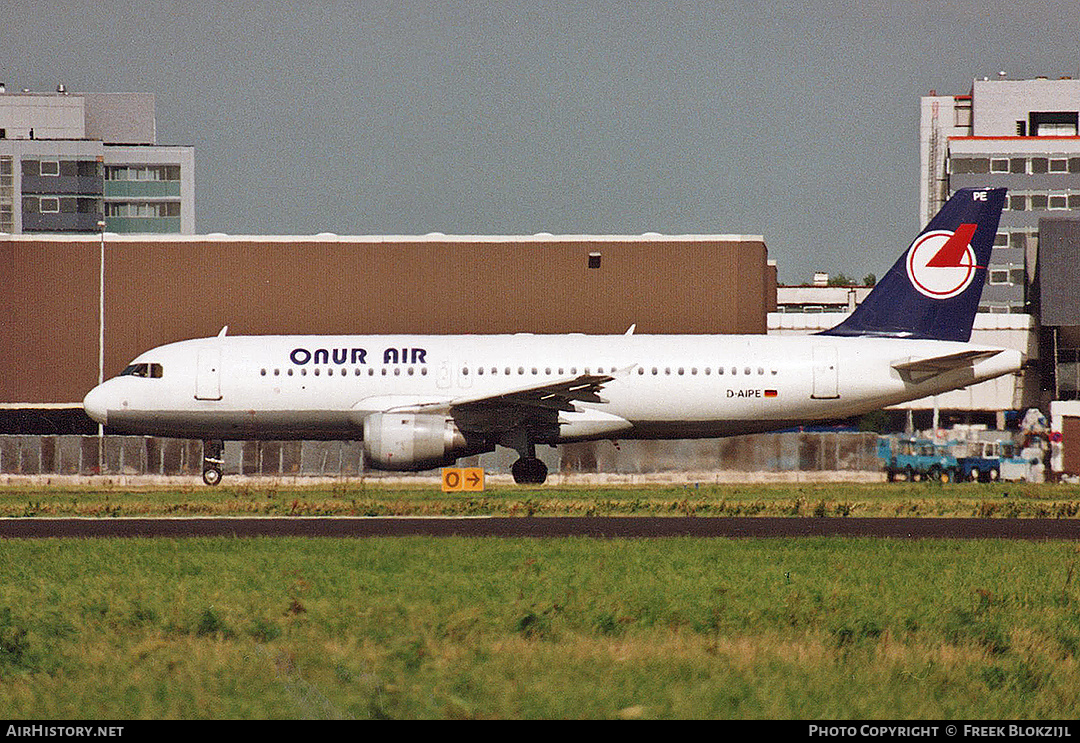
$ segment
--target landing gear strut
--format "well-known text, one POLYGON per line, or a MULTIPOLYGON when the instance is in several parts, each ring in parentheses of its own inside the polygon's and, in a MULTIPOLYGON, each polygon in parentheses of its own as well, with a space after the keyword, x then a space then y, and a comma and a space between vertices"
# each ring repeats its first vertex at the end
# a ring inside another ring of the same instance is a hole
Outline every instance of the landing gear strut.
POLYGON ((205 484, 211 486, 215 486, 219 484, 223 476, 223 458, 224 442, 220 440, 205 440, 203 443, 203 469, 202 476, 205 484))
POLYGON ((516 461, 512 467, 512 473, 516 484, 543 484, 546 480, 548 472, 547 466, 539 459, 534 456, 530 457, 523 456, 516 461))
POLYGON ((505 446, 516 449, 520 457, 512 466, 511 471, 516 484, 543 484, 546 480, 548 472, 547 466, 536 456, 536 444, 531 438, 529 431, 522 427, 509 432, 499 441, 505 446))

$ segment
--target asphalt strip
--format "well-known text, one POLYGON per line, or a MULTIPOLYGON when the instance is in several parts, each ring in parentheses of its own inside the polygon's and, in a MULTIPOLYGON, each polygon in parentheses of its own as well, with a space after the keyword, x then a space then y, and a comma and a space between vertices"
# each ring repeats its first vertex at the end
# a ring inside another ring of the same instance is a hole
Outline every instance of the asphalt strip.
POLYGON ((1080 540, 1080 519, 885 518, 799 517, 446 517, 212 517, 0 518, 0 538, 95 538, 308 537, 355 538, 430 536, 521 538, 589 537, 594 538, 663 538, 667 537, 732 538, 860 537, 902 539, 987 539, 1080 540))

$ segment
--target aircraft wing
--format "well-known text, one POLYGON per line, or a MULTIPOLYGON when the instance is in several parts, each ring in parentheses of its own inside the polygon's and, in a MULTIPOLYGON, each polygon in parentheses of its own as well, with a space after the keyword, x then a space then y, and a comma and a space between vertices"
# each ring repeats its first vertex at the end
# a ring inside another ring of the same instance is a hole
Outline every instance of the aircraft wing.
POLYGON ((960 352, 927 358, 913 359, 892 364, 893 368, 899 372, 903 378, 919 383, 953 370, 968 367, 980 360, 994 356, 1001 352, 999 349, 981 349, 960 352))
POLYGON ((398 407, 394 409, 420 413, 433 413, 442 412, 452 417, 463 431, 491 433, 524 426, 529 427, 558 425, 558 412, 576 412, 574 403, 581 402, 605 403, 600 394, 602 387, 617 377, 606 374, 583 374, 540 384, 520 387, 492 395, 463 396, 448 400, 398 407))

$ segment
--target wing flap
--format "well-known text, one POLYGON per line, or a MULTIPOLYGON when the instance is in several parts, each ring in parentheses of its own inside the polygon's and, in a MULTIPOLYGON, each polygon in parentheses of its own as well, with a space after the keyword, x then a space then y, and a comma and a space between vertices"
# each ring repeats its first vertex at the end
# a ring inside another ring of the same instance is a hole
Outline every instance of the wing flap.
POLYGON ((606 403, 600 393, 605 385, 616 379, 617 375, 628 372, 629 368, 606 374, 585 374, 557 379, 540 384, 527 385, 493 394, 427 399, 403 396, 388 396, 365 399, 362 414, 376 408, 382 411, 437 414, 441 413, 452 417, 463 431, 490 433, 525 426, 560 426, 560 413, 580 413, 574 403, 606 403))
POLYGON ((455 398, 442 408, 456 421, 462 430, 485 432, 502 431, 524 426, 558 426, 559 413, 572 413, 578 411, 574 403, 600 403, 607 402, 599 395, 604 386, 616 378, 611 374, 583 374, 572 377, 566 377, 541 384, 529 385, 494 394, 455 398))

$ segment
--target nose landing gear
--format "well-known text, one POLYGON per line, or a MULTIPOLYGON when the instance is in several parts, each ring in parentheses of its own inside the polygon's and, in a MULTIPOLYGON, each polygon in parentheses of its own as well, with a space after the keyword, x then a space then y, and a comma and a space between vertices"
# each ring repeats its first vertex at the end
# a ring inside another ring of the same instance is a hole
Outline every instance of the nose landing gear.
POLYGON ((205 440, 203 444, 203 469, 202 476, 205 484, 209 486, 216 486, 221 482, 223 475, 223 456, 224 442, 220 440, 205 440))

